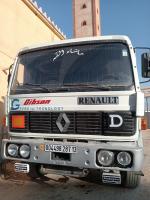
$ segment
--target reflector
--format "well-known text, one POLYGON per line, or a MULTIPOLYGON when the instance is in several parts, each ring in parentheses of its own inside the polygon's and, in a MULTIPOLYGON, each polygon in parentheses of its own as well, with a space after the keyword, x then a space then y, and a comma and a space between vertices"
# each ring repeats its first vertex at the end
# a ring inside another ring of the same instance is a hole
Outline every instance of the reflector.
POLYGON ((2 124, 5 128, 6 126, 6 116, 3 116, 2 120, 2 124))
POLYGON ((146 130, 148 127, 147 120, 144 116, 141 120, 141 130, 146 130))
POLYGON ((25 128, 25 116, 23 115, 12 115, 12 128, 18 128, 22 129, 25 128))

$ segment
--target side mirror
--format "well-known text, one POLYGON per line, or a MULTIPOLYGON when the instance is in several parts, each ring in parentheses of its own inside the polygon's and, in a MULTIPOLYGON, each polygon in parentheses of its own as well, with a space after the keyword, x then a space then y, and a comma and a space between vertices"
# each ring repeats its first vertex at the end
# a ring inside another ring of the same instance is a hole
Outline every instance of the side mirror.
POLYGON ((142 77, 145 78, 150 78, 150 53, 143 53, 141 57, 142 65, 142 77))

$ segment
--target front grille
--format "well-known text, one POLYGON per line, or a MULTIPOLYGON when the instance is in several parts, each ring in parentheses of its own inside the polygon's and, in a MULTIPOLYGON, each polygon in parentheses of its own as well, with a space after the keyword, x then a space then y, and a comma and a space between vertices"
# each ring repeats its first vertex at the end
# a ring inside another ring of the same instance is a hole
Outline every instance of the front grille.
MULTIPOLYGON (((67 132, 64 133, 68 133, 73 134, 75 133, 75 126, 74 122, 75 124, 74 113, 70 112, 67 112, 67 116, 70 121, 70 125, 69 126, 67 132)), ((50 132, 55 133, 60 133, 60 131, 56 124, 56 122, 58 118, 60 113, 56 113, 58 112, 54 113, 51 113, 52 119, 52 131, 50 132)), ((65 121, 63 120, 61 121, 63 127, 65 125, 65 121)))
MULTIPOLYGON (((23 112, 19 112, 20 114, 24 114, 25 113, 26 119, 26 129, 24 130, 20 130, 12 129, 11 124, 10 122, 10 131, 15 132, 25 132, 55 134, 66 134, 99 135, 133 135, 135 131, 135 119, 136 119, 132 112, 113 112, 113 114, 119 114, 123 119, 123 124, 119 127, 115 128, 109 127, 110 121, 109 114, 111 113, 101 112, 65 112, 65 114, 69 120, 69 124, 66 130, 65 131, 61 131, 56 122, 60 116, 60 112, 23 112)), ((64 127, 66 123, 64 118, 62 118, 59 123, 60 123, 62 127, 64 127)), ((10 115, 10 121, 11 119, 11 115, 17 114, 19 113, 17 112, 11 112, 10 115)))
POLYGON ((50 133, 52 129, 51 126, 52 128, 51 121, 51 113, 47 112, 30 112, 29 117, 29 131, 31 132, 40 133, 44 132, 42 133, 50 133))
POLYGON ((99 112, 88 113, 84 113, 80 112, 81 113, 77 113, 75 114, 76 118, 75 116, 76 122, 76 132, 79 134, 87 134, 87 132, 90 134, 95 134, 93 135, 101 134, 102 132, 102 114, 99 112))
POLYGON ((135 127, 136 123, 134 113, 130 112, 113 112, 113 114, 119 115, 123 118, 123 122, 122 126, 118 127, 120 128, 115 128, 109 127, 110 121, 109 114, 112 114, 110 113, 103 113, 103 134, 106 135, 118 135, 122 134, 127 135, 131 135, 131 134, 133 135, 135 131, 135 127))
MULTIPOLYGON (((97 112, 93 113, 87 113, 77 112, 79 113, 73 112, 66 112, 67 116, 70 121, 69 127, 65 133, 68 134, 100 134, 101 132, 101 113, 97 112)), ((41 133, 60 133, 60 131, 57 125, 56 126, 56 122, 60 114, 61 113, 54 112, 56 113, 38 112, 30 112, 29 118, 30 124, 29 126, 30 132, 41 133)), ((65 126, 65 122, 63 119, 61 122, 62 126, 65 126)))

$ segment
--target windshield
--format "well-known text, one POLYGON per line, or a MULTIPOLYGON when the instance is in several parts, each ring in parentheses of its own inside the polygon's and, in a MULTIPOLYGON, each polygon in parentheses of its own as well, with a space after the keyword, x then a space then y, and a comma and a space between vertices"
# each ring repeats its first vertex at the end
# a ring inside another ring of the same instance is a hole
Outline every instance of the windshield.
POLYGON ((13 82, 11 89, 11 94, 20 93, 30 93, 35 92, 35 93, 60 91, 62 90, 67 92, 74 91, 93 91, 93 89, 99 90, 103 89, 110 90, 123 90, 131 88, 133 85, 133 78, 130 55, 127 45, 122 43, 113 43, 109 43, 85 44, 73 46, 54 48, 52 48, 25 53, 19 56, 18 67, 16 72, 16 76, 13 82))

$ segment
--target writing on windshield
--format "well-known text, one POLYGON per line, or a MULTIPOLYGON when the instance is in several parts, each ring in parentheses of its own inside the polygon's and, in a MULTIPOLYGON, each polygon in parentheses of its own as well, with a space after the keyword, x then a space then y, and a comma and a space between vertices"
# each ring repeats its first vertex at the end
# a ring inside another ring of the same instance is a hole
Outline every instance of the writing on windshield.
POLYGON ((58 51, 57 50, 54 54, 54 56, 53 60, 54 62, 57 58, 61 57, 66 54, 75 54, 79 56, 81 56, 85 54, 78 49, 71 49, 67 50, 63 49, 58 51))

